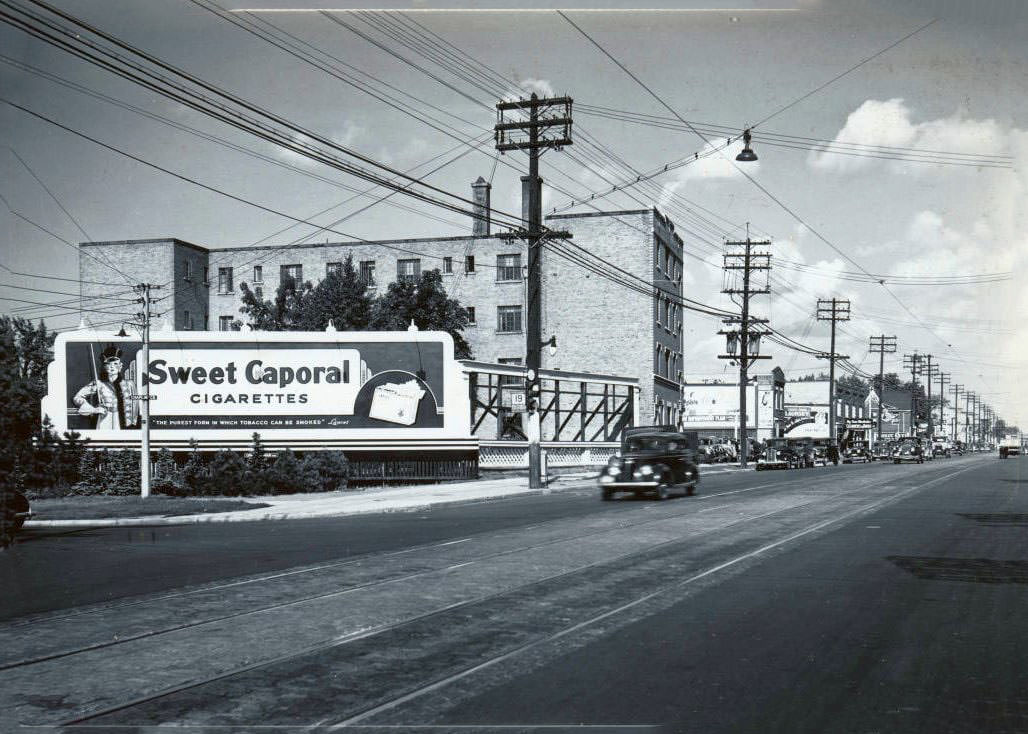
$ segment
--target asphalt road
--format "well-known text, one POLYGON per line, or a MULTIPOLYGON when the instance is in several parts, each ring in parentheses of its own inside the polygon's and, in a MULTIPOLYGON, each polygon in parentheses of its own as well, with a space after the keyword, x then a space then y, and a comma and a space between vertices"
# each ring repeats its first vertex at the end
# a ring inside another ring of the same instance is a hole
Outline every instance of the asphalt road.
MULTIPOLYGON (((873 465, 720 477, 703 485, 701 496, 665 502, 599 501, 591 489, 377 518, 276 524, 273 534, 227 536, 212 527, 162 528, 169 536, 149 543, 108 542, 125 534, 109 530, 35 539, 18 549, 40 574, 69 558, 83 575, 109 564, 150 584, 144 596, 127 596, 128 582, 87 593, 88 578, 45 614, 0 624, 0 707, 24 724, 81 724, 93 732, 159 724, 316 731, 320 726, 361 726, 361 731, 1028 732, 1028 585, 1028 461, 977 456, 911 466, 873 465), (142 563, 174 565, 185 560, 190 571, 155 581, 131 569, 142 563), (299 548, 318 543, 330 546, 319 553, 299 548)), ((58 588, 61 582, 37 582, 40 589, 58 588)))

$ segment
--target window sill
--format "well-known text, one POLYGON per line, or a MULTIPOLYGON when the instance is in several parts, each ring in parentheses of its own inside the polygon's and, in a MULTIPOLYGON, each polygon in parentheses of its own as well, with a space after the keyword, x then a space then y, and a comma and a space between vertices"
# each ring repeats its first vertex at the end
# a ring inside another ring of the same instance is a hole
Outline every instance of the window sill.
POLYGON ((234 291, 218 291, 218 295, 234 295, 234 291))
POLYGON ((501 331, 497 330, 495 333, 498 335, 521 335, 525 333, 522 331, 501 331))
POLYGON ((525 281, 522 279, 510 279, 508 280, 495 280, 494 282, 498 284, 522 283, 525 281))

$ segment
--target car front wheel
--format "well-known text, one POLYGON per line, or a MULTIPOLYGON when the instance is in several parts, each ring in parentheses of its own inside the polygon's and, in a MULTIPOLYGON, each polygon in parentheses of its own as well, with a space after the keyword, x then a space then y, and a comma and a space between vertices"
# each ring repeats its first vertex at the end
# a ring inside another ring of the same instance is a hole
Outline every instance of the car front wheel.
POLYGON ((667 500, 670 496, 669 487, 666 482, 662 482, 657 485, 656 491, 656 499, 659 501, 667 500))

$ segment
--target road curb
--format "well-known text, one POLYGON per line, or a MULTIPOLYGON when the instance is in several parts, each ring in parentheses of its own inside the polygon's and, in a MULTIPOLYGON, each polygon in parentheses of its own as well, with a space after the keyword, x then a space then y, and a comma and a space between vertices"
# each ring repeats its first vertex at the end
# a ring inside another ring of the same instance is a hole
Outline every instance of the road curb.
POLYGON ((149 516, 126 518, 72 519, 60 520, 42 520, 26 521, 23 529, 142 527, 188 525, 212 523, 249 522, 314 519, 400 512, 416 512, 442 505, 457 505, 503 499, 508 497, 542 495, 573 489, 581 489, 581 486, 552 487, 518 490, 472 497, 440 497, 391 506, 344 508, 337 510, 304 512, 278 511, 261 509, 177 516, 149 516), (245 516, 229 516, 239 512, 253 513, 245 516))

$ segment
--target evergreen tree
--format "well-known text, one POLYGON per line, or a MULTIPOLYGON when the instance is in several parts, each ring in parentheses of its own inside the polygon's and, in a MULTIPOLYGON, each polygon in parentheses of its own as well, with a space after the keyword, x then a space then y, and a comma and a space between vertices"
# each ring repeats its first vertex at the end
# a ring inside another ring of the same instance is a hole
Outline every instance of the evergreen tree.
POLYGON ((152 487, 154 492, 172 496, 179 496, 185 494, 185 484, 182 477, 182 473, 177 464, 171 452, 166 448, 161 448, 155 466, 152 487))
POLYGON ((207 493, 229 496, 237 496, 251 493, 248 484, 248 466, 243 457, 235 451, 229 449, 219 451, 212 457, 209 468, 210 478, 207 493))
POLYGON ((278 453, 274 462, 265 473, 272 492, 276 494, 288 494, 306 490, 300 470, 300 464, 294 452, 287 449, 278 453))
POLYGON ((182 471, 182 478, 189 493, 200 495, 206 493, 209 476, 207 465, 198 449, 198 445, 195 439, 190 439, 190 445, 191 451, 182 471))
POLYGON ((105 472, 104 493, 112 495, 134 495, 139 493, 141 485, 140 470, 140 459, 139 452, 129 449, 122 449, 109 454, 110 462, 109 469, 105 472))
POLYGON ((268 464, 267 456, 259 433, 255 432, 252 435, 251 449, 247 457, 247 463, 250 469, 258 473, 264 471, 268 464))

